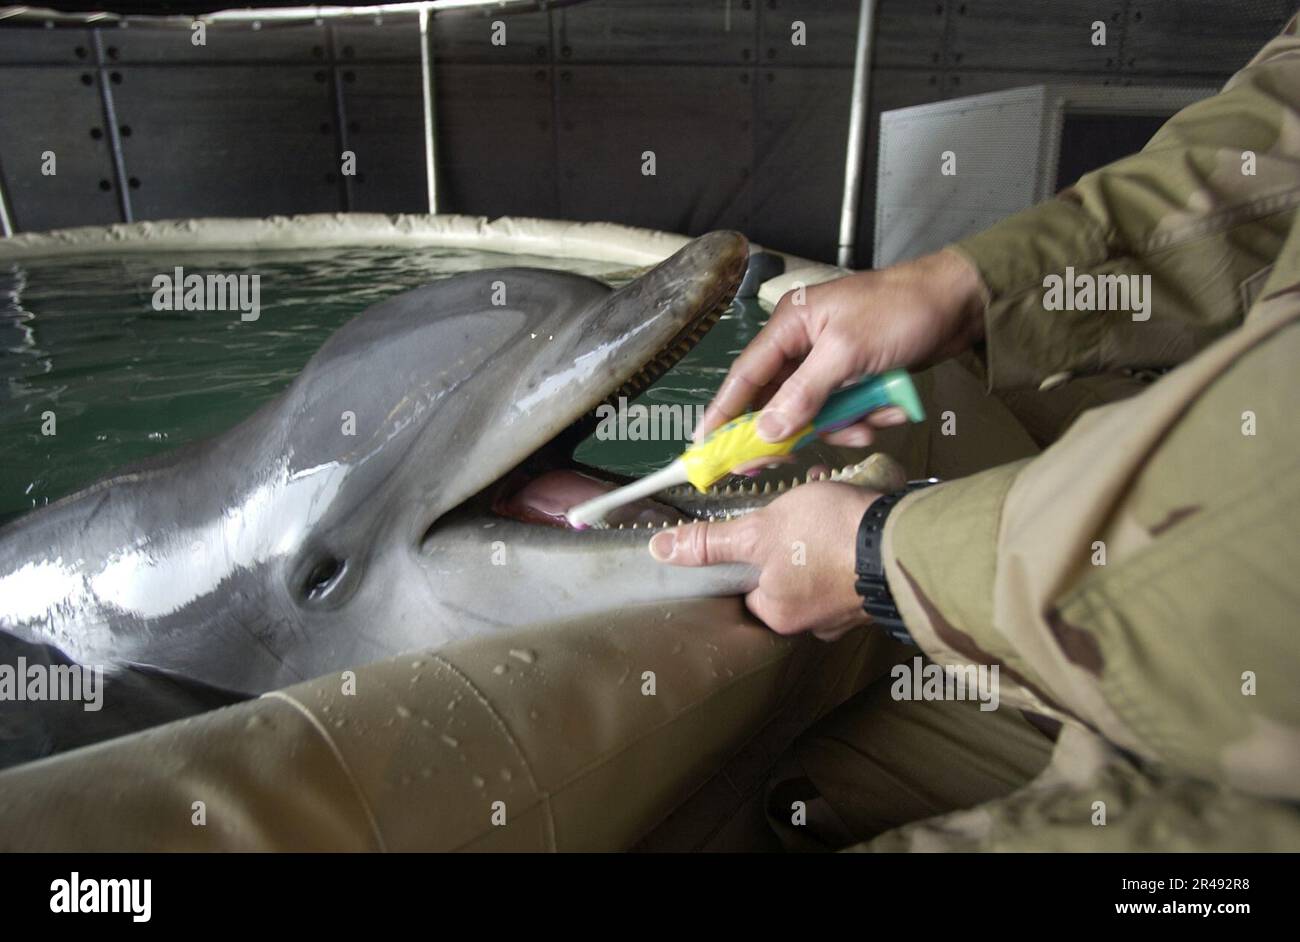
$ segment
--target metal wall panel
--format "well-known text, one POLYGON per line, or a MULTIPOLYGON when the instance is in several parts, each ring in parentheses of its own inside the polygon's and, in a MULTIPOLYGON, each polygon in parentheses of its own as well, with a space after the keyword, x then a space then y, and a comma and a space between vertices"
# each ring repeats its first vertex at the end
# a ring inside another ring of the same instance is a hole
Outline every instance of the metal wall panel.
POLYGON ((366 19, 334 22, 328 27, 333 31, 334 49, 337 61, 346 65, 356 61, 379 60, 399 60, 418 64, 420 60, 418 22, 410 16, 380 18, 378 22, 366 19))
POLYGON ((355 153, 357 174, 353 179, 351 209, 357 211, 422 213, 428 210, 424 161, 423 112, 419 63, 377 63, 360 62, 343 70, 355 76, 353 81, 343 80, 342 87, 346 117, 345 138, 348 149, 355 153))
POLYGON ((558 132, 560 214, 578 220, 607 220, 695 234, 743 214, 748 169, 753 159, 750 122, 753 80, 749 69, 720 67, 572 66, 560 69, 557 101, 561 122, 558 132), (655 153, 656 175, 642 175, 642 153, 655 153))
POLYGON ((327 71, 309 66, 251 65, 191 67, 123 66, 121 83, 113 88, 119 122, 131 130, 122 142, 127 174, 139 182, 130 194, 137 219, 190 216, 244 216, 335 211, 341 208, 338 174, 340 167, 333 131, 334 111, 327 71))
POLYGON ((95 70, 38 66, 0 67, 0 86, 4 91, 0 103, 0 169, 12 223, 17 231, 112 223, 120 220, 112 164, 95 70), (54 151, 56 175, 42 175, 42 153, 54 151))
POLYGON ((1295 0, 1176 0, 1132 0, 1128 7, 1123 69, 1143 76, 1139 84, 1145 83, 1146 74, 1182 74, 1184 84, 1201 84, 1192 73, 1220 79, 1244 66, 1260 47, 1279 32, 1296 9, 1295 0))
POLYGON ((436 72, 438 150, 441 211, 490 215, 533 215, 551 217, 562 215, 557 199, 556 167, 552 126, 550 69, 542 67, 494 65, 482 66, 443 63, 436 72))
MULTIPOLYGON (((832 66, 853 67, 859 3, 848 0, 763 0, 759 6, 761 22, 759 63, 765 65, 825 67, 832 66), (806 47, 792 44, 793 25, 797 20, 806 26, 806 47)), ((932 67, 940 63, 948 6, 939 0, 877 0, 872 55, 873 64, 880 67, 932 67)))
POLYGON ((435 61, 461 63, 528 64, 549 62, 551 58, 551 17, 545 13, 514 14, 503 16, 473 12, 457 12, 436 16, 432 23, 435 61), (495 22, 504 23, 504 45, 493 45, 495 22))
POLYGON ((52 64, 85 65, 94 63, 90 30, 76 28, 58 29, 46 29, 34 26, 0 28, 0 65, 47 63, 52 64))
POLYGON ((948 0, 951 7, 949 51, 951 65, 964 68, 1047 70, 1059 72, 1099 72, 1118 68, 1125 23, 1119 12, 1123 4, 1082 3, 1077 0, 966 0, 955 2, 948 0), (1093 21, 1104 21, 1106 25, 1106 45, 1091 45, 1093 21))
POLYGON ((814 258, 833 258, 838 237, 840 202, 842 196, 848 111, 852 84, 852 70, 847 68, 759 70, 756 117, 755 160, 752 189, 753 217, 748 233, 759 242, 814 258))
POLYGON ((154 27, 105 28, 101 31, 106 60, 110 63, 135 64, 173 63, 179 66, 211 65, 221 63, 308 63, 326 59, 325 32, 323 26, 305 25, 268 25, 255 30, 250 23, 207 28, 202 46, 193 42, 197 34, 182 26, 154 27))
POLYGON ((620 0, 593 0, 589 3, 557 9, 553 14, 557 27, 557 61, 561 63, 641 62, 659 64, 681 63, 748 64, 755 62, 755 0, 641 0, 635 4, 620 0))

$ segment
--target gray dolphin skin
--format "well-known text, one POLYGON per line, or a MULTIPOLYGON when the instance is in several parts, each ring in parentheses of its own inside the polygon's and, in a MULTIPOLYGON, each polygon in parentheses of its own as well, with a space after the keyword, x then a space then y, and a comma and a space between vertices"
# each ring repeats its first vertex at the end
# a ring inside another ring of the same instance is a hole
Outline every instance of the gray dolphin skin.
POLYGON ((746 269, 747 242, 737 233, 717 232, 699 238, 619 291, 585 277, 543 270, 501 269, 456 276, 378 303, 332 335, 283 394, 232 430, 106 479, 14 522, 0 532, 0 627, 11 643, 57 650, 56 658, 115 671, 142 670, 247 695, 455 639, 544 619, 622 610, 639 602, 732 594, 749 589, 754 575, 740 566, 698 570, 659 566, 648 556, 644 529, 579 532, 497 513, 527 481, 572 466, 571 451, 593 426, 593 410, 610 397, 637 395, 681 357, 727 308, 746 269))

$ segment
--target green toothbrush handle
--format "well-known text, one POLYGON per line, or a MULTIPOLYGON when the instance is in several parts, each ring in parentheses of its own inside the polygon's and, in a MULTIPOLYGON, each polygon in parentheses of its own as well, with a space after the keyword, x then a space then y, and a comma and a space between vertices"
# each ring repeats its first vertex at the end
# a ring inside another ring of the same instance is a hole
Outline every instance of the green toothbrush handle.
POLYGON ((896 406, 902 409, 910 421, 919 422, 925 418, 924 409, 910 376, 904 369, 894 369, 878 375, 869 376, 852 385, 838 390, 830 396, 813 421, 813 427, 818 432, 829 431, 844 426, 869 413, 881 408, 896 406))

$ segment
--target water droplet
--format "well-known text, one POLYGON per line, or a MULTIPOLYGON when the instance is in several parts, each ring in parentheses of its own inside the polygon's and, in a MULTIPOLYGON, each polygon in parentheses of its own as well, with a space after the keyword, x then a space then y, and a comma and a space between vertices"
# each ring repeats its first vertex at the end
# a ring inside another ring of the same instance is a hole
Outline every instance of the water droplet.
POLYGON ((485 787, 485 780, 479 775, 476 774, 471 777, 471 782, 476 788, 481 789, 485 787))
POLYGON ((526 664, 533 664, 537 657, 533 651, 526 649, 509 649, 509 655, 526 664))
POLYGON ((493 667, 493 674, 498 676, 503 675, 507 672, 508 668, 505 664, 499 664, 493 667))
POLYGON ((411 712, 408 708, 403 705, 399 704, 396 707, 396 712, 398 716, 404 719, 410 718, 411 712))

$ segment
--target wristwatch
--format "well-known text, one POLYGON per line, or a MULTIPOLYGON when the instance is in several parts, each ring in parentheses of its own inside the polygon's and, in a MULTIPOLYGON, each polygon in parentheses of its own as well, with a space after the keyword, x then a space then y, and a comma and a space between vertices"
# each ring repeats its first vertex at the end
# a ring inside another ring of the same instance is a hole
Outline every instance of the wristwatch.
POLYGON ((910 481, 903 489, 883 495, 872 503, 863 516, 858 529, 856 544, 856 590, 863 600, 863 609, 882 630, 892 638, 905 643, 914 643, 900 615, 888 586, 882 555, 883 534, 885 523, 894 506, 911 492, 939 483, 937 478, 910 481))

